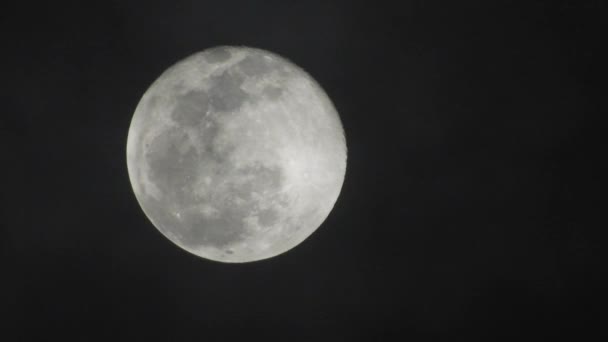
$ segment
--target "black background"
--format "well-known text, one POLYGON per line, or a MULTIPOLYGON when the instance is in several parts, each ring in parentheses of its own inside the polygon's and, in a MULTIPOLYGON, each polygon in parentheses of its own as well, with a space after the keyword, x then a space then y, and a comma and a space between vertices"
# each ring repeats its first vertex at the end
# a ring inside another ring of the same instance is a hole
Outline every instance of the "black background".
POLYGON ((605 172, 601 161, 599 113, 605 110, 605 53, 606 4, 601 1, 492 2, 378 1, 175 1, 116 1, 2 5, 2 107, 0 121, 1 228, 0 233, 0 307, 2 332, 18 336, 5 341, 63 340, 218 341, 236 340, 313 341, 450 340, 461 337, 514 337, 592 336, 607 318, 599 299, 605 266, 600 260, 601 236, 599 182, 605 172), (317 232, 290 252, 269 260, 246 264, 221 264, 196 257, 170 244, 147 220, 133 195, 126 170, 125 145, 130 120, 143 91, 169 66, 188 55, 215 45, 249 45, 279 53, 304 68, 324 87, 340 113, 348 140, 348 167, 342 194, 330 216, 317 232))

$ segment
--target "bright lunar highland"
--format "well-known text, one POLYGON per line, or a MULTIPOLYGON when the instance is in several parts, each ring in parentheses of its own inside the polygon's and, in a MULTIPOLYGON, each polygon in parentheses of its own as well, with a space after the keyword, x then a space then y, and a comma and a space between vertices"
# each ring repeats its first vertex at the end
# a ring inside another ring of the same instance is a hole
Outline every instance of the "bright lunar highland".
POLYGON ((127 163, 130 180, 136 197, 147 217, 160 232, 179 247, 198 256, 216 261, 237 263, 266 259, 288 251, 310 236, 326 219, 338 198, 345 176, 347 153, 344 131, 338 114, 328 96, 308 74, 289 61, 273 53, 254 48, 222 46, 208 49, 182 60, 165 71, 145 92, 137 107, 131 122, 127 142, 127 163))

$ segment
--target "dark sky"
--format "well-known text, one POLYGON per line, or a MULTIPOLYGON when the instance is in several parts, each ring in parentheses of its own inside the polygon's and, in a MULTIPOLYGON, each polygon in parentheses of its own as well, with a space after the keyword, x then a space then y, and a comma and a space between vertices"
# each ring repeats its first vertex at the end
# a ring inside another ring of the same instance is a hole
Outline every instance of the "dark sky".
POLYGON ((607 317, 598 295, 606 286, 599 281, 606 268, 599 255, 604 243, 600 214, 600 179, 605 176, 605 150, 600 149, 599 113, 606 111, 605 82, 606 5, 603 1, 481 1, 397 1, 193 1, 176 0, 161 2, 115 1, 4 5, 0 15, 3 108, 0 114, 0 214, 0 310, 2 333, 21 336, 6 341, 72 340, 207 341, 255 340, 280 341, 344 341, 453 340, 464 337, 515 338, 567 336, 578 337, 595 333, 607 317), (305 242, 282 256, 250 264, 221 264, 196 257, 174 246, 151 225, 138 205, 128 179, 125 156, 126 138, 131 117, 144 90, 169 66, 188 55, 215 45, 247 45, 274 51, 304 68, 324 87, 341 115, 348 142, 348 168, 341 196, 325 224, 305 242))

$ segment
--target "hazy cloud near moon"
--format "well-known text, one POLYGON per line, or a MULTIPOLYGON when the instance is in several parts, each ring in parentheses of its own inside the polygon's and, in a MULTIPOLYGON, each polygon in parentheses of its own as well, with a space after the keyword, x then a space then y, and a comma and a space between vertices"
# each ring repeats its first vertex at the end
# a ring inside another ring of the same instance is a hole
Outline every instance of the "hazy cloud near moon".
POLYGON ((217 47, 191 56, 171 67, 156 80, 143 96, 133 117, 127 143, 127 157, 130 179, 137 198, 147 216, 164 235, 183 249, 205 258, 226 262, 245 262, 268 258, 282 253, 294 247, 315 231, 328 215, 339 195, 346 168, 346 147, 344 133, 337 113, 325 93, 307 73, 283 58, 263 50, 239 47, 217 47))

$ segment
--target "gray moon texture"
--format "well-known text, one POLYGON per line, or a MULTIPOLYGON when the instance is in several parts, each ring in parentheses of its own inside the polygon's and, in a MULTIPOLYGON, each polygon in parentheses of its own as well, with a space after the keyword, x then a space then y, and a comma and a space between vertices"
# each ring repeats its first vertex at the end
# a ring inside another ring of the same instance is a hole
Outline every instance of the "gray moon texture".
POLYGON ((208 49, 190 56, 167 69, 145 92, 134 113, 127 137, 127 163, 129 176, 134 193, 145 215, 164 236, 181 248, 200 257, 221 262, 238 263, 267 259, 286 252, 304 241, 325 221, 339 197, 346 171, 347 149, 343 127, 336 109, 324 91, 310 75, 288 60, 271 52, 247 47, 221 46, 208 49))

